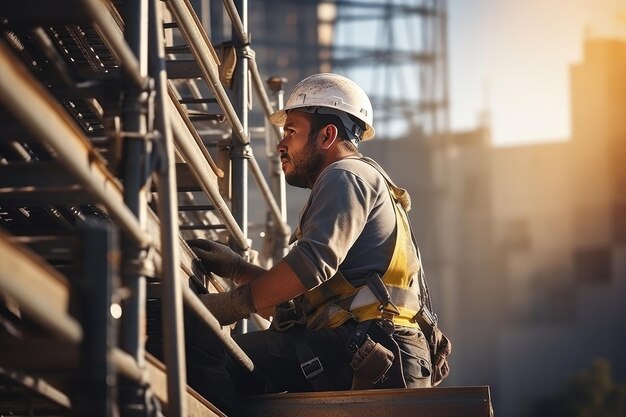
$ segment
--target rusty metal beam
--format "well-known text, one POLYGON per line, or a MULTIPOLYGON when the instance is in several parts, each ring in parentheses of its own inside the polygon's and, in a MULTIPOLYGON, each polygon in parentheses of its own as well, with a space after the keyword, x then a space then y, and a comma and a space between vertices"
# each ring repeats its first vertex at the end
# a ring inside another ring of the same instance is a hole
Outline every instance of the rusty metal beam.
POLYGON ((485 385, 476 387, 462 387, 355 391, 273 394, 250 397, 242 403, 243 407, 242 414, 251 417, 271 416, 276 417, 288 417, 296 415, 300 417, 374 417, 382 416, 407 417, 430 417, 434 416, 457 417, 493 417, 489 388, 485 385))
POLYGON ((83 335, 82 329, 79 323, 68 314, 69 298, 68 285, 65 278, 37 255, 26 248, 12 244, 7 235, 0 231, 0 291, 16 300, 24 312, 59 338, 75 343, 79 343, 83 335))

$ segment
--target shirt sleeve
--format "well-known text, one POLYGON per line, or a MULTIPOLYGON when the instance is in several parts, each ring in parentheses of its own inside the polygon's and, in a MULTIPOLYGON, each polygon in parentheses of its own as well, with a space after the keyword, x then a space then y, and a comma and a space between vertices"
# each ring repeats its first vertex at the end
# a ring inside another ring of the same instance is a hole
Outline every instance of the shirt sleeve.
POLYGON ((332 168, 322 174, 312 189, 308 207, 301 218, 301 237, 284 259, 295 272, 307 289, 314 288, 334 275, 345 258, 348 252, 363 230, 377 195, 375 188, 353 173, 342 168, 332 168))

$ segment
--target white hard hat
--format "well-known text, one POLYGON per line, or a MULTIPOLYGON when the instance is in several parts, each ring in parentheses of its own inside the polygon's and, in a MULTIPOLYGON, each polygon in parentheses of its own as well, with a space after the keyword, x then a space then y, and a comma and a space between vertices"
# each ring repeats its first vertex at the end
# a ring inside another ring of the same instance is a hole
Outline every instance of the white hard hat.
POLYGON ((287 117, 287 111, 294 109, 317 108, 317 113, 334 114, 340 117, 350 134, 356 135, 358 140, 368 140, 374 137, 375 131, 372 126, 373 118, 373 112, 371 103, 367 95, 361 87, 351 80, 341 75, 330 73, 320 73, 308 77, 299 82, 292 91, 284 108, 273 113, 269 118, 271 123, 278 126, 283 126, 287 117), (365 123, 365 130, 363 130, 348 117, 344 117, 346 113, 365 123))

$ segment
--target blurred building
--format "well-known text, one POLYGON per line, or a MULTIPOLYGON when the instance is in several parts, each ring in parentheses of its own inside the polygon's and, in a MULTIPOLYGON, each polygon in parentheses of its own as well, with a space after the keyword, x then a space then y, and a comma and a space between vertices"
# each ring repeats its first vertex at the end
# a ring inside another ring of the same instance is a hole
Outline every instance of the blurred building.
POLYGON ((626 341, 623 337, 626 332, 626 242, 626 118, 626 41, 590 39, 585 44, 583 61, 571 67, 571 97, 572 139, 568 143, 495 150, 493 172, 494 223, 497 244, 504 247, 505 273, 512 325, 506 327, 499 340, 497 398, 504 415, 513 415, 521 410, 521 401, 549 393, 567 376, 589 365, 593 357, 605 357, 611 361, 616 378, 626 381, 626 341))
POLYGON ((605 357, 611 361, 616 380, 626 381, 626 339, 626 242, 626 41, 590 38, 586 43, 582 62, 571 67, 572 137, 570 141, 492 149, 488 129, 453 134, 439 144, 418 134, 401 140, 364 143, 363 152, 378 159, 398 182, 412 193, 414 207, 411 214, 443 330, 449 333, 455 345, 452 360, 453 372, 446 385, 491 385, 496 415, 510 417, 522 415, 530 401, 554 392, 565 378, 588 366, 595 357, 605 357))

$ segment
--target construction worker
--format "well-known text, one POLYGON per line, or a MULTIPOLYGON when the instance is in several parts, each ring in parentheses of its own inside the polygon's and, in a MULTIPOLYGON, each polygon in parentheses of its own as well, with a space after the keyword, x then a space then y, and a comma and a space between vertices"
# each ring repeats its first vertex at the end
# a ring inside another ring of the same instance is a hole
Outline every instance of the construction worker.
POLYGON ((269 121, 284 128, 284 137, 277 146, 286 180, 290 185, 312 189, 292 239, 290 253, 268 270, 247 262, 223 244, 205 240, 193 240, 188 242, 206 269, 234 281, 235 288, 225 293, 199 295, 203 302, 222 325, 229 325, 256 312, 269 312, 275 318, 270 329, 234 336, 237 342, 253 361, 260 381, 228 364, 228 373, 236 386, 259 392, 330 390, 406 387, 429 387, 447 375, 447 356, 450 351, 449 341, 437 330, 434 318, 429 312, 430 304, 418 253, 406 215, 410 202, 407 192, 395 186, 376 162, 359 154, 358 143, 374 137, 372 106, 367 95, 356 83, 340 75, 324 73, 307 77, 295 86, 283 109, 272 114, 269 121))

